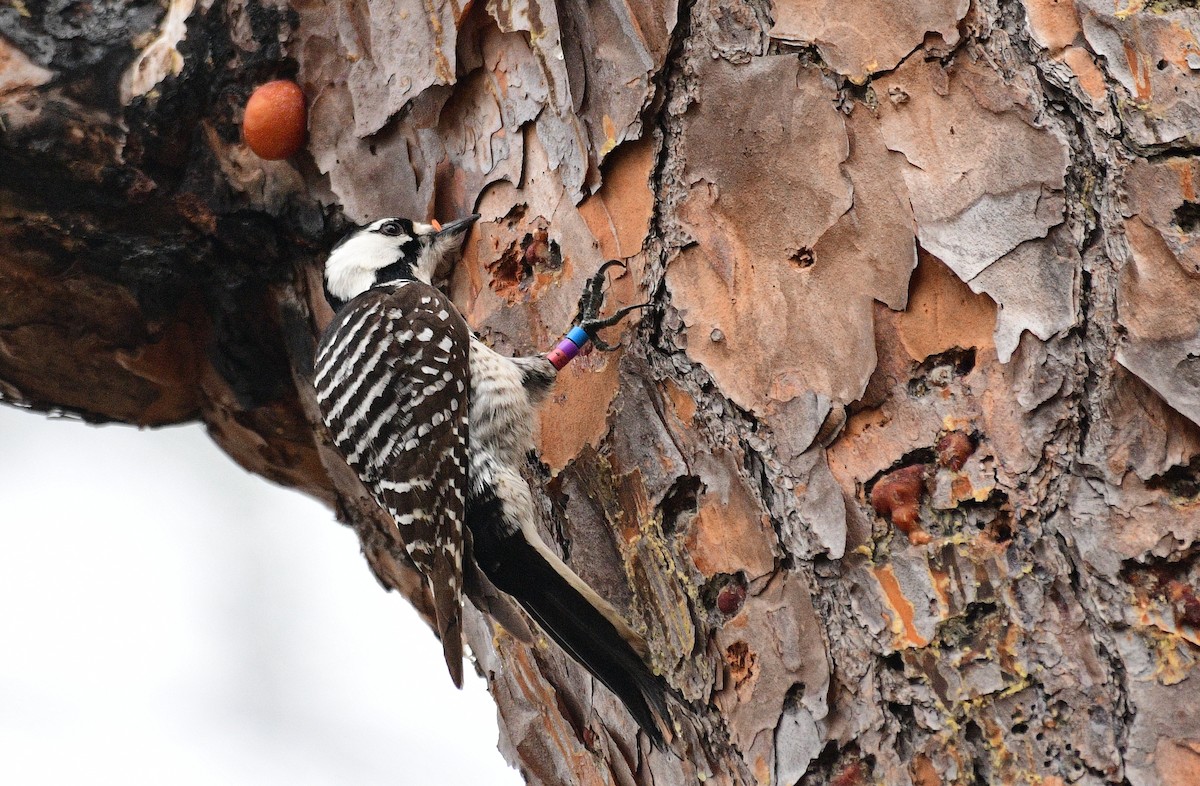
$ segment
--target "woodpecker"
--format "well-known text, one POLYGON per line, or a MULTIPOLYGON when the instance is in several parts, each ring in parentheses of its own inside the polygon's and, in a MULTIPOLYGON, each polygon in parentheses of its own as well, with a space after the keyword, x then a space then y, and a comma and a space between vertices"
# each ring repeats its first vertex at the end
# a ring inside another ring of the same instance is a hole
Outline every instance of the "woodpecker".
POLYGON ((314 383, 322 416, 336 446, 378 503, 395 522, 408 554, 429 584, 447 666, 456 686, 462 686, 462 598, 464 559, 471 559, 496 588, 512 597, 558 645, 619 698, 656 747, 663 747, 668 720, 665 683, 648 668, 646 643, 615 610, 563 562, 538 534, 532 492, 519 471, 534 445, 535 410, 554 384, 558 372, 588 340, 607 350, 597 331, 617 323, 641 304, 620 309, 605 320, 598 317, 608 263, 589 280, 580 302, 580 323, 549 354, 512 358, 499 354, 478 339, 449 299, 431 284, 434 275, 456 259, 477 214, 438 227, 401 218, 382 219, 353 230, 334 247, 325 265, 325 295, 337 313, 318 344, 314 383))

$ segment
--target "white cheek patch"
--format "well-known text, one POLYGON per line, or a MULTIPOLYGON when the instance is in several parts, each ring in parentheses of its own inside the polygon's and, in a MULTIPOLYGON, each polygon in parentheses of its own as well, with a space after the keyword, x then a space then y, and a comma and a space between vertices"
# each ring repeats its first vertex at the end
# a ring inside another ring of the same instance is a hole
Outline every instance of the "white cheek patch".
POLYGON ((325 272, 326 283, 331 294, 340 299, 347 301, 370 288, 375 281, 375 272, 397 261, 399 245, 408 241, 407 237, 388 237, 375 232, 366 231, 356 235, 334 249, 326 263, 325 272))

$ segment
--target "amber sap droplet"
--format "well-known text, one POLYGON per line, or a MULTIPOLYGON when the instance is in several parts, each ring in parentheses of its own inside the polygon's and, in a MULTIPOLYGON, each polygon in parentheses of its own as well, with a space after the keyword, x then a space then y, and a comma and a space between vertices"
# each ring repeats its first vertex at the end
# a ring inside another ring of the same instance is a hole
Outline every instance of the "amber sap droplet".
POLYGON ((737 613, 741 608, 745 600, 746 594, 745 588, 735 583, 725 585, 719 592, 717 599, 717 606, 719 611, 724 615, 731 616, 737 613))
POLYGON ((953 431, 944 435, 936 445, 936 452, 939 464, 956 472, 961 470, 965 464, 967 459, 975 450, 975 446, 970 437, 961 431, 953 431))
POLYGON ((930 542, 930 536, 920 528, 918 521, 920 504, 925 492, 925 484, 926 467, 922 465, 913 465, 898 469, 885 475, 877 481, 871 492, 871 504, 879 515, 886 517, 909 538, 914 545, 921 545, 930 542))
POLYGON ((254 153, 265 160, 282 160, 294 155, 304 144, 307 126, 307 110, 305 97, 299 85, 289 80, 276 80, 262 85, 253 92, 246 106, 242 126, 244 140, 254 153))

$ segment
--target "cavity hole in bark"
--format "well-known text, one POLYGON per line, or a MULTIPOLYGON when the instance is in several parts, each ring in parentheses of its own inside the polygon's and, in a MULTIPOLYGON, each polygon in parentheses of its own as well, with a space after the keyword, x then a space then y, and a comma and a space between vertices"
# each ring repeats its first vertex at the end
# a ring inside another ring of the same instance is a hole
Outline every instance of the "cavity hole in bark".
POLYGON ((920 397, 935 389, 947 388, 957 378, 966 376, 974 369, 976 362, 976 353, 973 347, 967 348, 955 347, 943 352, 930 356, 917 366, 907 385, 909 394, 914 397, 920 397))
POLYGON ((527 233, 522 241, 510 244, 500 255, 497 260, 487 266, 491 274, 490 286, 496 293, 515 295, 519 291, 526 290, 533 275, 532 256, 529 252, 533 236, 527 233))
POLYGON ((992 602, 985 601, 983 602, 973 602, 968 604, 964 618, 965 625, 969 628, 976 628, 984 618, 994 613, 997 609, 997 605, 992 602))
POLYGON ((789 259, 798 269, 805 269, 811 267, 815 261, 813 250, 807 247, 801 247, 790 254, 789 259))
POLYGON ((922 447, 910 451, 906 453, 886 468, 880 471, 868 481, 864 488, 867 497, 869 498, 874 486, 880 479, 896 470, 913 465, 932 465, 936 463, 936 453, 933 447, 922 447))
POLYGON ((1151 477, 1145 484, 1147 489, 1165 491, 1174 497, 1184 500, 1193 500, 1200 496, 1200 478, 1197 473, 1200 468, 1200 458, 1185 465, 1179 465, 1172 467, 1162 474, 1151 477))
POLYGON ((914 711, 911 706, 895 702, 886 702, 887 710, 892 716, 897 725, 896 746, 897 752, 903 760, 911 760, 913 751, 913 742, 912 738, 917 728, 914 711))
POLYGON ((968 605, 963 614, 949 618, 939 625, 937 637, 942 647, 951 648, 960 647, 977 638, 977 631, 987 626, 987 619, 996 613, 996 604, 989 602, 973 602, 968 605))
POLYGON ((1124 561, 1119 576, 1133 592, 1138 606, 1169 613, 1177 623, 1200 628, 1200 554, 1197 547, 1193 546, 1164 557, 1150 557, 1144 562, 1134 559, 1124 561))
POLYGON ((825 744, 816 758, 814 759, 809 768, 809 773, 832 773, 839 762, 839 751, 835 741, 830 740, 825 744))
POLYGON ((996 543, 1005 543, 1012 540, 1013 534, 1013 530, 1010 518, 1002 515, 997 517, 991 528, 991 532, 993 539, 996 543))
POLYGON ((551 269, 557 270, 562 268, 563 262, 563 257, 560 246, 555 240, 550 240, 548 246, 548 262, 551 269))
POLYGON ((1184 233, 1194 233, 1200 226, 1200 202, 1190 201, 1186 201, 1174 211, 1174 222, 1184 233))
POLYGON ((739 686, 753 677, 757 670, 757 654, 750 650, 748 645, 743 641, 737 641, 727 647, 725 653, 726 664, 735 686, 739 686))
POLYGON ((525 233, 521 240, 512 242, 501 253, 498 259, 487 266, 492 276, 490 284, 493 290, 513 300, 518 299, 536 283, 538 271, 559 271, 563 265, 563 257, 560 245, 554 240, 549 239, 547 230, 539 227, 533 231, 525 233))
POLYGON ((677 530, 681 518, 687 516, 689 520, 698 511, 698 496, 703 490, 703 483, 698 476, 686 475, 678 478, 672 485, 659 506, 662 513, 662 526, 663 534, 668 536, 677 530))

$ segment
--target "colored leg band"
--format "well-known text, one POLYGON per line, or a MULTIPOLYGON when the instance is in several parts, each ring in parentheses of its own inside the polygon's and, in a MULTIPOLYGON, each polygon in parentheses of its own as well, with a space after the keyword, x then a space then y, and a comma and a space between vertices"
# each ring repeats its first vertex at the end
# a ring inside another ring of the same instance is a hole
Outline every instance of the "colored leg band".
POLYGON ((560 370, 572 360, 590 339, 582 328, 576 326, 561 340, 556 347, 547 354, 547 358, 556 369, 560 370))
POLYGON ((584 347, 590 340, 590 338, 586 331, 581 326, 574 326, 568 333, 565 338, 573 343, 580 348, 584 347))

